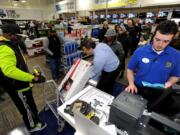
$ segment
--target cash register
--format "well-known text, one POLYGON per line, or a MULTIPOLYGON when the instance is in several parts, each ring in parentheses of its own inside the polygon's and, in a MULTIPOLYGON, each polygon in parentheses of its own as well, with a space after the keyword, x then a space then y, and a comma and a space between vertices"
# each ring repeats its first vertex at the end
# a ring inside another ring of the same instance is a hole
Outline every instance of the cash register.
MULTIPOLYGON (((175 95, 180 98, 179 90, 174 90, 170 89, 172 90, 164 90, 163 92, 158 99, 149 106, 150 112, 147 111, 147 103, 148 101, 139 95, 135 95, 124 91, 117 96, 114 100, 111 106, 109 118, 109 122, 115 124, 117 128, 124 130, 130 135, 165 135, 179 135, 180 133, 180 123, 176 122, 168 116, 164 114, 161 114, 157 112, 154 112, 162 102, 164 100, 171 97, 173 95, 175 95)), ((177 109, 180 105, 178 102, 177 104, 177 109)), ((176 112, 179 113, 179 111, 176 112)))

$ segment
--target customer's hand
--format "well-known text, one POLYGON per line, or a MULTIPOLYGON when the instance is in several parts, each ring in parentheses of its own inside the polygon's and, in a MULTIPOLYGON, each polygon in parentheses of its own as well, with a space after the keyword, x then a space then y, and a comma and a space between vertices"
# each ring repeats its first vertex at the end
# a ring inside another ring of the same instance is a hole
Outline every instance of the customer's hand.
POLYGON ((34 79, 33 77, 32 83, 42 83, 46 81, 46 79, 43 75, 39 74, 40 75, 34 75, 34 79))
POLYGON ((136 88, 135 84, 129 84, 125 89, 125 91, 129 92, 133 94, 138 92, 137 87, 136 88))

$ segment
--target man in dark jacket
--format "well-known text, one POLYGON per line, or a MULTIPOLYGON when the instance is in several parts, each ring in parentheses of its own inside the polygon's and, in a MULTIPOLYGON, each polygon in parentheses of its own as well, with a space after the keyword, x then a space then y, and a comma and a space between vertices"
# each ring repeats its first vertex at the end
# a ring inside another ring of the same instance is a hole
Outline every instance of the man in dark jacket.
POLYGON ((39 131, 45 128, 46 124, 41 122, 38 115, 38 111, 35 104, 32 94, 32 89, 31 91, 32 86, 31 82, 37 83, 40 82, 44 82, 45 78, 39 74, 33 75, 29 73, 28 68, 26 64, 26 62, 23 56, 17 41, 16 32, 19 31, 19 27, 17 25, 13 24, 6 24, 2 26, 3 36, 0 36, 0 80, 2 84, 3 89, 7 92, 18 109, 22 116, 25 124, 29 132, 32 132, 39 131))
POLYGON ((61 54, 61 46, 64 42, 64 41, 60 36, 59 38, 55 30, 51 30, 49 33, 47 47, 46 45, 44 49, 47 53, 47 55, 49 62, 50 68, 53 80, 57 81, 59 77, 60 64, 61 54))

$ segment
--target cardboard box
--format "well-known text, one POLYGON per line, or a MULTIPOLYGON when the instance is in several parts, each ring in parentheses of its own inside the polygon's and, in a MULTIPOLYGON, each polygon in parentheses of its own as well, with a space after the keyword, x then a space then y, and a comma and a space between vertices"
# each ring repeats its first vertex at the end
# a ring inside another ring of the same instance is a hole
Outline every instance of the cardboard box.
POLYGON ((62 81, 58 88, 59 91, 63 98, 63 99, 61 100, 66 101, 82 90, 89 79, 89 75, 91 63, 87 61, 80 59, 78 59, 72 66, 62 81))

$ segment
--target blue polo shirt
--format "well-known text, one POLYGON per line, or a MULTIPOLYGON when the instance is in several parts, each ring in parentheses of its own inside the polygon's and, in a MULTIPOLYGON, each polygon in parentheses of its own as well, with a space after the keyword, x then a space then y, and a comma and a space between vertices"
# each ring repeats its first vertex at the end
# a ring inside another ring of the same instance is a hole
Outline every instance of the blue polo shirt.
POLYGON ((165 84, 166 81, 172 76, 180 77, 180 52, 177 50, 169 46, 167 46, 161 54, 157 54, 152 48, 152 46, 153 45, 149 44, 145 46, 137 49, 134 53, 129 63, 128 64, 128 69, 133 70, 135 73, 135 84, 139 86, 142 86, 142 81, 145 81, 151 83, 160 83, 165 84))

